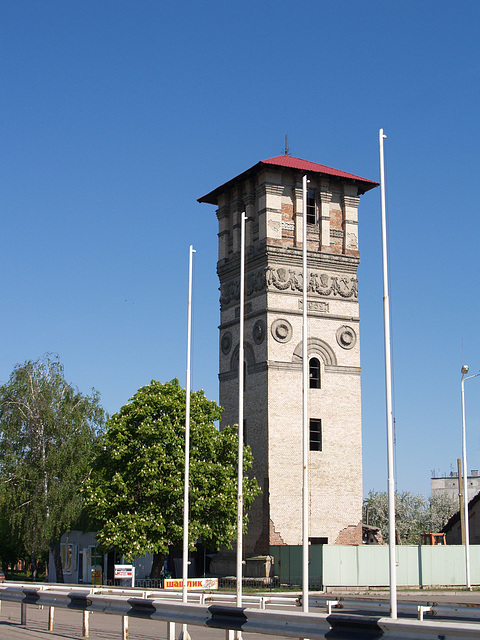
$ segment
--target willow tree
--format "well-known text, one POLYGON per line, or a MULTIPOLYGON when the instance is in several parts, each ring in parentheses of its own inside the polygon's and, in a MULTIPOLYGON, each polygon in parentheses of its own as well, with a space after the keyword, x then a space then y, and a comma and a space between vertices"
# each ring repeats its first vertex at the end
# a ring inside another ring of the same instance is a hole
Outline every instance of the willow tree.
MULTIPOLYGON (((65 380, 63 367, 57 356, 48 355, 36 361, 28 361, 15 367, 8 382, 0 387, 0 480, 2 484, 0 516, 9 518, 12 535, 21 537, 23 545, 32 558, 32 570, 35 576, 37 557, 46 555, 50 547, 54 553, 57 581, 63 581, 59 549, 61 535, 72 527, 80 516, 84 505, 79 489, 87 478, 105 420, 105 414, 99 403, 98 393, 94 391, 91 396, 84 395, 65 380)), ((1 528, 9 527, 4 520, 1 528)))
MULTIPOLYGON (((101 523, 96 538, 104 548, 114 548, 130 560, 136 555, 155 554, 151 577, 158 577, 170 545, 181 548, 183 537, 185 423, 186 392, 176 379, 163 384, 156 381, 138 390, 131 400, 108 420, 101 452, 97 456, 92 474, 86 485, 86 502, 96 520, 101 523)), ((238 429, 234 426, 218 430, 215 425, 222 412, 216 403, 207 399, 202 391, 191 392, 189 542, 191 549, 198 538, 204 545, 213 549, 230 545, 236 536, 238 429)), ((256 480, 244 477, 243 500, 246 513, 260 491, 256 480)), ((245 447, 244 473, 251 467, 252 457, 250 449, 245 447)), ((248 522, 245 514, 244 525, 248 522)))
MULTIPOLYGON (((430 532, 440 532, 448 520, 458 509, 458 502, 446 494, 434 495, 427 499, 422 495, 415 495, 409 492, 395 492, 395 515, 396 533, 401 544, 421 544, 421 535, 430 532)), ((388 543, 388 492, 380 492, 370 491, 364 502, 364 518, 368 523, 381 529, 384 540, 388 543)))

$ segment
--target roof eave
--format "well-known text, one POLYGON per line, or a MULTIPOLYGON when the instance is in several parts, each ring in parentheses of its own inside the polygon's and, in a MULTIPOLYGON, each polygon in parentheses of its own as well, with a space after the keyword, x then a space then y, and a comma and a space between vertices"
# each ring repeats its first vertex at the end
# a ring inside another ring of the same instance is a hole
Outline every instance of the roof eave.
MULTIPOLYGON (((251 174, 255 174, 259 172, 260 168, 268 168, 275 167, 284 171, 288 171, 296 173, 301 173, 301 169, 260 161, 250 168, 223 184, 204 196, 197 199, 198 203, 206 203, 214 205, 218 205, 218 196, 228 188, 232 187, 237 182, 243 181, 251 174)), ((359 191, 359 195, 362 195, 368 191, 379 186, 379 183, 354 176, 350 177, 342 176, 336 176, 326 172, 316 171, 316 175, 323 175, 333 180, 342 182, 346 181, 357 185, 359 191)))

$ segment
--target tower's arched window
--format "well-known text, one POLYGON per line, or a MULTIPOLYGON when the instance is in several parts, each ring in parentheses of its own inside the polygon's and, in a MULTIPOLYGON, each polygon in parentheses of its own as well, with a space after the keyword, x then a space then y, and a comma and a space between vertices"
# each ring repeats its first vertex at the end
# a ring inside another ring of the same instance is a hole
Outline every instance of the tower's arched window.
POLYGON ((314 357, 310 359, 309 364, 309 387, 312 388, 319 389, 321 385, 320 368, 320 363, 319 359, 314 357))

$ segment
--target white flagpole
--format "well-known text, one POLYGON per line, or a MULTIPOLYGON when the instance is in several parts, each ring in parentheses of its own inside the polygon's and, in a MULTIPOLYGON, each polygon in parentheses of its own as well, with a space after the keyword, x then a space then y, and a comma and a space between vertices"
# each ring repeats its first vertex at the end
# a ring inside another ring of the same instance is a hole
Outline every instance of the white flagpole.
POLYGON ((237 556, 236 560, 237 568, 236 593, 236 606, 241 608, 242 604, 243 557, 243 443, 244 431, 243 427, 244 415, 244 293, 245 271, 245 228, 246 216, 244 211, 241 215, 240 282, 240 307, 239 330, 239 354, 238 369, 239 383, 238 396, 239 400, 238 415, 238 489, 237 512, 237 556))
POLYGON ((302 549, 303 553, 302 562, 303 567, 302 574, 302 610, 308 613, 309 605, 309 574, 308 570, 309 552, 309 541, 308 537, 309 523, 309 515, 308 511, 309 505, 308 466, 309 437, 308 412, 308 344, 307 321, 307 295, 308 285, 307 260, 307 176, 303 175, 303 315, 302 338, 302 389, 303 411, 303 457, 303 489, 302 512, 302 549))
POLYGON ((380 128, 379 133, 381 204, 382 226, 383 285, 384 299, 384 331, 386 399, 387 443, 388 475, 388 515, 389 549, 390 600, 390 614, 393 619, 397 619, 396 554, 395 527, 395 493, 394 470, 393 436, 392 387, 391 364, 390 321, 390 315, 388 285, 388 269, 385 192, 384 159, 383 141, 386 137, 380 128))
MULTIPOLYGON (((189 465, 190 443, 190 413, 191 379, 191 344, 192 286, 193 254, 195 251, 192 245, 189 246, 189 266, 187 328, 187 356, 186 379, 186 406, 185 429, 185 460, 184 483, 184 502, 183 525, 183 555, 182 578, 182 602, 187 604, 188 568, 188 535, 189 513, 189 465)), ((184 624, 181 636, 184 640, 188 640, 189 636, 186 623, 184 624)))

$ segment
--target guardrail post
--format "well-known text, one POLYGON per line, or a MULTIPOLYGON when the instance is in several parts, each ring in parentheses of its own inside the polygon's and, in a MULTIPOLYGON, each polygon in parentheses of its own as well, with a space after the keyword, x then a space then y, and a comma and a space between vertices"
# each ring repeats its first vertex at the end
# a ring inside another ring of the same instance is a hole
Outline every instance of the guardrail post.
POLYGON ((21 605, 21 623, 19 623, 23 626, 26 626, 27 610, 27 606, 26 604, 22 602, 21 605))
POLYGON ((122 640, 129 640, 129 620, 128 616, 122 616, 122 640))
POLYGON ((418 611, 417 615, 417 619, 421 621, 425 620, 424 619, 424 613, 427 613, 432 611, 432 606, 418 605, 417 610, 418 611))
POLYGON ((330 615, 331 615, 332 611, 332 607, 338 606, 339 603, 338 600, 328 600, 324 603, 326 604, 327 614, 330 615))
POLYGON ((175 637, 175 622, 173 622, 169 621, 168 623, 167 621, 167 640, 176 640, 175 637))
POLYGON ((55 611, 55 607, 51 606, 49 607, 48 630, 49 631, 54 631, 54 621, 55 611))
POLYGON ((83 611, 83 637, 88 638, 89 636, 89 611, 83 611))

